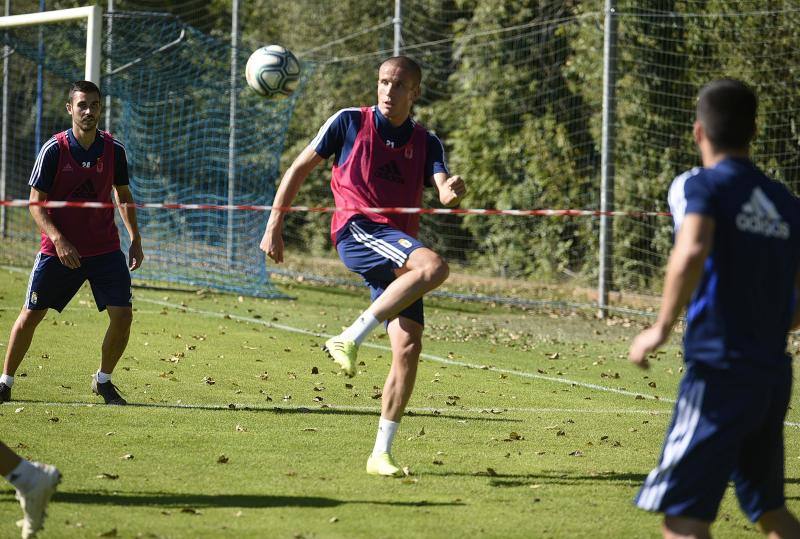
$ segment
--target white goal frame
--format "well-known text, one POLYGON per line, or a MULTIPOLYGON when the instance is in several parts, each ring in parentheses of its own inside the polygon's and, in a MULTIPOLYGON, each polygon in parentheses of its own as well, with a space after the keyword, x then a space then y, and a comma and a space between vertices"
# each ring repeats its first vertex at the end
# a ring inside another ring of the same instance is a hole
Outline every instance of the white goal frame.
POLYGON ((91 6, 7 16, 0 17, 0 29, 60 22, 86 18, 87 25, 85 79, 100 85, 102 19, 102 10, 99 5, 91 6))

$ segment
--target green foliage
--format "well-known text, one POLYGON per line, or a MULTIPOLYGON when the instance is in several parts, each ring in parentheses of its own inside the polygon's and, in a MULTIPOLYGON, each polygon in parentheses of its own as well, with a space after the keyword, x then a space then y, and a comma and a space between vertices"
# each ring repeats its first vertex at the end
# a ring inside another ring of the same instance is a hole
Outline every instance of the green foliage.
MULTIPOLYGON (((600 0, 442 0, 404 0, 403 5, 405 52, 423 64, 423 94, 415 109, 415 118, 444 140, 451 171, 464 176, 470 189, 464 207, 599 209, 603 66, 604 2, 600 0)), ((800 108, 800 94, 794 82, 800 77, 800 15, 777 0, 617 0, 618 45, 614 162, 615 170, 614 209, 634 211, 667 211, 666 192, 673 177, 699 162, 691 135, 695 94, 710 79, 726 76, 741 78, 755 87, 760 98, 759 134, 753 146, 755 161, 774 177, 800 190, 800 129, 792 113, 800 108)), ((393 5, 363 0, 342 0, 333 8, 316 0, 289 2, 256 0, 240 3, 241 57, 262 44, 282 43, 297 53, 312 76, 288 126, 280 170, 285 170, 329 116, 341 108, 375 103, 375 71, 381 60, 391 54, 393 5)), ((427 216, 423 218, 425 241, 451 260, 467 266, 474 272, 552 280, 570 276, 588 284, 597 274, 598 223, 592 219, 427 216)), ((657 290, 672 238, 670 221, 664 218, 614 218, 613 287, 623 290, 657 290)), ((229 39, 231 1, 158 3, 154 0, 117 0, 117 10, 166 10, 224 42, 229 39)), ((330 253, 329 214, 292 215, 287 222, 288 242, 313 254, 330 253)), ((312 172, 296 200, 302 205, 331 206, 329 162, 312 172)), ((36 1, 15 2, 14 11, 36 11, 36 1)), ((247 166, 255 168, 267 159, 254 150, 247 166)), ((32 130, 30 115, 19 118, 20 130, 32 130)), ((437 206, 436 193, 427 193, 426 204, 437 206)), ((73 61, 61 50, 58 66, 73 61)), ((210 100, 213 96, 195 92, 192 99, 210 100)), ((20 74, 29 89, 32 74, 20 74)), ((73 5, 65 1, 52 7, 73 5)))

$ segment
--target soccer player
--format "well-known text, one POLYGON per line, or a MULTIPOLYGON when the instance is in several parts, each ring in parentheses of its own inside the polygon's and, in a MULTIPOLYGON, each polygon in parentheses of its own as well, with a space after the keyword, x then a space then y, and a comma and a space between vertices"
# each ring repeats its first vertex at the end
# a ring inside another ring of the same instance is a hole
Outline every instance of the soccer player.
MULTIPOLYGON (((30 345, 36 328, 51 307, 61 312, 87 279, 90 283, 97 307, 108 312, 109 324, 103 343, 100 367, 92 378, 91 390, 103 398, 106 404, 121 405, 127 404, 111 380, 111 375, 128 342, 132 318, 131 271, 139 267, 144 259, 134 206, 119 207, 120 214, 131 240, 128 262, 121 251, 113 208, 97 209, 71 208, 48 209, 31 205, 30 211, 41 232, 41 249, 36 258, 29 282, 24 305, 11 331, 0 383, 0 402, 11 400, 14 375, 30 345)), ((130 191, 125 147, 108 133, 96 130, 101 112, 101 96, 99 88, 91 81, 79 81, 72 84, 66 108, 72 120, 72 128, 54 135, 40 150, 29 181, 31 201, 110 202, 113 189, 117 203, 133 204, 134 200, 130 191)))
POLYGON ((676 240, 667 266, 662 302, 656 322, 634 339, 629 352, 630 361, 647 369, 647 355, 665 342, 682 308, 688 304, 684 342, 685 373, 658 466, 648 476, 635 501, 639 508, 664 513, 663 537, 708 537, 729 479, 734 482, 739 503, 746 515, 771 537, 800 537, 800 523, 785 506, 783 424, 790 398, 792 379, 791 357, 786 352, 788 331, 800 325, 798 302, 800 283, 800 201, 783 186, 767 177, 749 159, 749 148, 756 129, 757 97, 744 83, 728 79, 711 82, 700 91, 693 132, 704 166, 679 175, 670 186, 669 201, 676 228, 676 240))
MULTIPOLYGON (((334 213, 331 225, 331 236, 341 258, 348 269, 362 276, 371 291, 372 304, 341 334, 328 340, 324 348, 347 376, 354 375, 358 348, 370 332, 382 322, 386 323, 392 350, 392 364, 383 389, 381 414, 376 442, 367 464, 367 473, 375 475, 403 475, 391 454, 391 445, 415 382, 424 323, 422 296, 442 284, 449 274, 448 264, 439 256, 416 239, 419 226, 419 214, 379 214, 353 208, 378 207, 420 207, 424 186, 436 186, 441 204, 455 206, 466 192, 464 181, 458 176, 450 176, 445 162, 443 146, 439 139, 410 118, 412 107, 420 95, 421 70, 417 63, 407 57, 397 56, 384 61, 378 71, 377 106, 342 109, 326 122, 308 147, 300 153, 283 177, 273 203, 276 208, 289 207, 306 177, 321 161, 334 156, 331 186, 337 207, 349 209, 334 213)), ((260 247, 277 263, 283 260, 282 230, 285 212, 273 208, 260 247)))
POLYGON ((23 511, 23 519, 16 523, 22 530, 22 539, 32 538, 43 526, 47 506, 61 479, 61 474, 54 466, 35 462, 31 462, 19 456, 0 441, 0 473, 16 488, 16 497, 19 501, 23 511))

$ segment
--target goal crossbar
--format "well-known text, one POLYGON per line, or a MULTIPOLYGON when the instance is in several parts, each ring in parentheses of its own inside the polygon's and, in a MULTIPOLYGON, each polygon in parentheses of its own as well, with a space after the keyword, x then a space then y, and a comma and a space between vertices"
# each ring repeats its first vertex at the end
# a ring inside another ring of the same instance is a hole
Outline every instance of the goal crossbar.
POLYGON ((85 79, 93 82, 99 85, 100 81, 102 21, 102 11, 99 5, 32 13, 0 17, 0 29, 59 22, 87 18, 87 23, 85 79))

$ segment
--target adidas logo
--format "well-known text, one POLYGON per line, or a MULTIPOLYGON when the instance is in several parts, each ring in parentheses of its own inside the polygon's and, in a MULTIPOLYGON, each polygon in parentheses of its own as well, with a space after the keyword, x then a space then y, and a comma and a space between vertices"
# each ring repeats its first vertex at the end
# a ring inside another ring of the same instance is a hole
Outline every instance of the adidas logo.
POLYGON ((73 199, 96 200, 97 198, 97 194, 94 188, 94 186, 91 180, 87 178, 87 180, 72 192, 69 198, 73 199))
POLYGON ((375 174, 377 178, 383 179, 395 183, 404 184, 404 179, 398 166, 394 160, 383 165, 377 169, 375 174))
POLYGON ((788 224, 783 220, 772 202, 760 188, 756 187, 753 191, 749 201, 745 202, 736 218, 736 227, 742 231, 785 240, 790 237, 790 229, 788 224))
POLYGON ((62 172, 72 172, 73 170, 73 166, 72 168, 71 164, 68 163, 63 167, 62 172))

